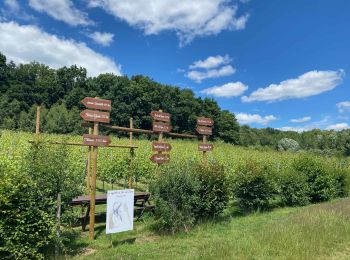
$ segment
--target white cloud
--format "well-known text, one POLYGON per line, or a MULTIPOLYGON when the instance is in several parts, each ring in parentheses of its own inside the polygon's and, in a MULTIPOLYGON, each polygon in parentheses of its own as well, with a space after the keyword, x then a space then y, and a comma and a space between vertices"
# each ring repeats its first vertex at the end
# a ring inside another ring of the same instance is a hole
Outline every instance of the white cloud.
POLYGON ((329 125, 330 126, 326 127, 326 130, 333 130, 338 131, 346 129, 350 129, 350 127, 348 123, 337 123, 339 124, 329 125))
POLYGON ((87 35, 89 36, 89 37, 95 41, 95 42, 104 46, 108 46, 113 42, 114 34, 110 33, 107 33, 95 32, 87 35))
POLYGON ((339 70, 337 71, 311 71, 304 74, 295 79, 290 79, 283 81, 279 84, 272 84, 265 88, 260 88, 252 93, 248 96, 241 97, 243 102, 264 101, 269 102, 295 98, 302 98, 320 94, 327 91, 331 90, 341 83, 343 78, 345 74, 343 70, 339 70))
POLYGON ((241 82, 231 82, 224 84, 225 85, 211 87, 203 90, 202 89, 201 93, 211 95, 218 97, 228 97, 239 96, 243 94, 248 88, 248 86, 247 86, 241 82))
POLYGON ((20 7, 17 1, 18 0, 5 0, 4 3, 12 12, 18 12, 20 9, 20 7))
POLYGON ((343 101, 345 102, 340 102, 335 105, 338 107, 338 111, 341 113, 347 112, 350 111, 350 101, 343 101))
POLYGON ((311 120, 311 117, 307 116, 305 117, 296 119, 292 119, 288 122, 297 123, 302 123, 307 122, 311 120))
POLYGON ((210 78, 215 78, 232 75, 232 73, 233 75, 236 71, 237 70, 230 65, 226 65, 218 69, 212 69, 204 71, 198 71, 194 70, 190 71, 185 76, 197 82, 198 83, 200 83, 202 80, 210 78))
POLYGON ((92 23, 88 18, 87 14, 81 11, 76 8, 71 0, 29 0, 29 5, 34 9, 39 12, 45 13, 57 20, 59 20, 73 26, 82 25, 88 25, 92 23))
POLYGON ((286 127, 277 128, 278 130, 285 131, 289 131, 302 132, 309 131, 313 129, 314 129, 314 128, 306 126, 284 126, 286 127))
POLYGON ((225 56, 218 55, 216 56, 210 56, 206 59, 204 60, 200 60, 196 61, 191 65, 188 67, 191 69, 195 69, 199 68, 204 69, 209 69, 218 67, 222 65, 225 65, 231 62, 233 60, 229 57, 230 56, 226 54, 225 56))
POLYGON ((249 124, 254 123, 259 124, 266 125, 271 122, 277 120, 277 119, 275 116, 271 115, 263 116, 256 114, 237 113, 236 116, 237 120, 242 124, 249 124))
POLYGON ((215 35, 224 30, 240 30, 244 29, 249 16, 247 14, 240 16, 237 15, 238 7, 226 0, 194 0, 190 1, 186 0, 135 0, 131 1, 109 0, 89 0, 90 7, 100 7, 117 18, 126 22, 131 26, 143 30, 146 35, 158 34, 163 31, 175 31, 180 40, 180 45, 184 45, 189 43, 196 37, 200 36, 215 35))
POLYGON ((95 76, 101 73, 105 73, 110 72, 119 75, 121 74, 119 65, 109 58, 98 53, 86 46, 86 44, 81 42, 77 42, 73 40, 66 39, 62 39, 54 35, 48 34, 37 27, 30 25, 22 26, 10 21, 9 23, 0 23, 0 51, 6 55, 9 60, 12 60, 17 63, 27 63, 35 60, 54 68, 58 68, 64 66, 70 66, 75 64, 86 68, 89 76, 95 76))
POLYGON ((301 126, 286 126, 279 128, 278 129, 282 131, 293 131, 300 132, 309 131, 315 129, 325 129, 330 124, 331 118, 330 116, 324 116, 321 120, 312 122, 308 124, 301 126))

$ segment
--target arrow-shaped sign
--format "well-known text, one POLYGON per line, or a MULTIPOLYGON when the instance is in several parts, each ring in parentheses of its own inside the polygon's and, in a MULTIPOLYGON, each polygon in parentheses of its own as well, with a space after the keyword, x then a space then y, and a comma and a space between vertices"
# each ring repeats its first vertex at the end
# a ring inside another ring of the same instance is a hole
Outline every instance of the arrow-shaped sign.
POLYGON ((159 142, 153 142, 152 145, 152 151, 159 151, 166 152, 171 150, 172 148, 171 144, 167 143, 159 142))
POLYGON ((204 126, 212 126, 214 125, 214 121, 211 118, 199 117, 197 119, 197 125, 204 126))
POLYGON ((151 161, 158 164, 168 163, 170 160, 170 155, 168 154, 155 154, 150 157, 150 159, 151 161))
POLYGON ((168 123, 157 122, 153 122, 153 131, 156 132, 170 132, 172 128, 171 125, 167 124, 168 123))
POLYGON ((103 112, 91 110, 85 110, 81 112, 80 115, 85 121, 99 122, 104 123, 109 123, 110 121, 110 113, 106 112, 103 112))
POLYGON ((83 137, 83 142, 85 145, 96 146, 108 146, 111 142, 110 138, 107 136, 94 135, 88 134, 84 134, 83 137))
POLYGON ((85 97, 84 99, 80 101, 86 107, 92 109, 102 110, 106 110, 110 111, 112 109, 111 104, 111 100, 100 99, 98 98, 85 97))
POLYGON ((157 111, 152 111, 150 114, 154 120, 156 120, 166 122, 170 122, 170 117, 172 116, 168 113, 161 112, 157 111))
POLYGON ((211 144, 205 144, 201 143, 203 144, 198 144, 198 151, 212 151, 213 149, 213 145, 211 144))
POLYGON ((198 126, 196 129, 197 132, 202 135, 212 135, 212 128, 203 126, 198 126))

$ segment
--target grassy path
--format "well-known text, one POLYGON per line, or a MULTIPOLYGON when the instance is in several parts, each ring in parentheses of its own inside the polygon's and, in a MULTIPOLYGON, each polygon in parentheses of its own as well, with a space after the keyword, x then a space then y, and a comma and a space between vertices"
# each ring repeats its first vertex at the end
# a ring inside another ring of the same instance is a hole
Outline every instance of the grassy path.
POLYGON ((272 212, 256 214, 243 217, 228 217, 217 223, 204 223, 199 225, 188 234, 181 234, 173 236, 159 236, 151 232, 148 228, 152 221, 146 218, 144 223, 137 223, 135 231, 112 235, 114 247, 111 247, 110 240, 104 233, 104 223, 97 227, 97 239, 93 242, 89 242, 85 233, 70 246, 75 252, 74 259, 350 259, 350 199, 341 199, 333 202, 299 208, 290 208, 276 209, 272 212))

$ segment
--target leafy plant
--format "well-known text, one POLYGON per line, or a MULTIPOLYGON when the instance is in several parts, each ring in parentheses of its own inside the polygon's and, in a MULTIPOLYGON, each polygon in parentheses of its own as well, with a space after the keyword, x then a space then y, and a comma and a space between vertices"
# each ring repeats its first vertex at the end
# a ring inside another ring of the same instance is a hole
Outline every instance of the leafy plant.
POLYGON ((310 200, 309 195, 309 187, 307 181, 306 176, 300 173, 293 170, 289 170, 281 176, 280 189, 280 194, 282 202, 283 203, 288 206, 302 206, 308 204, 310 200))
POLYGON ((199 202, 199 195, 200 185, 187 170, 186 167, 168 167, 161 172, 159 177, 151 184, 151 191, 156 204, 155 215, 155 219, 156 221, 154 227, 158 232, 175 233, 181 231, 188 231, 195 224, 196 218, 196 209, 199 202))
POLYGON ((266 209, 269 205, 270 200, 273 198, 276 191, 276 185, 274 179, 270 174, 272 170, 266 165, 260 164, 253 160, 248 160, 241 165, 238 169, 233 181, 233 196, 237 199, 240 209, 244 211, 255 210, 261 210, 266 209))
POLYGON ((199 195, 200 203, 198 204, 197 213, 198 218, 210 218, 218 216, 227 206, 229 198, 229 194, 228 181, 223 166, 215 163, 211 163, 207 166, 200 164, 194 166, 195 177, 198 181, 200 186, 199 191, 199 195))

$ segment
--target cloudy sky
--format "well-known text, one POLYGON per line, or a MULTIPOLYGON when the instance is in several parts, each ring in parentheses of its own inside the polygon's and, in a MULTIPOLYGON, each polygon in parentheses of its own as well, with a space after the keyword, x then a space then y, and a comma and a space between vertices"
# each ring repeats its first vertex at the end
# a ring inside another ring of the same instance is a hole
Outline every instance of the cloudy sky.
POLYGON ((146 75, 161 83, 193 89, 197 96, 215 98, 222 108, 234 112, 240 123, 256 127, 272 127, 281 129, 302 131, 315 128, 339 130, 350 127, 350 81, 348 75, 350 71, 350 1, 344 0, 231 0, 49 0, 2 0, 0 4, 0 51, 16 63, 25 63, 36 60, 55 68, 76 64, 87 68, 89 76, 95 76, 101 73, 112 72, 118 75, 146 75))

